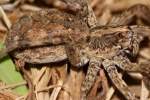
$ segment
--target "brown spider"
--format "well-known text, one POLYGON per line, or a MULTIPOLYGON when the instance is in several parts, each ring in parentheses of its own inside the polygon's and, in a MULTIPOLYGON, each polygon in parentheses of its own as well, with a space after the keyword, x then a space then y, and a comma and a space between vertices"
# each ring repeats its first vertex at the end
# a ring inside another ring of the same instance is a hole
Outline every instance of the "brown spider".
MULTIPOLYGON (((149 27, 135 26, 104 27, 98 26, 92 11, 89 6, 89 13, 88 22, 89 28, 87 24, 78 18, 70 14, 64 13, 57 11, 42 10, 41 12, 28 16, 21 18, 19 22, 15 24, 10 32, 6 41, 6 48, 1 56, 3 56, 8 53, 18 59, 24 62, 37 64, 42 63, 49 63, 54 62, 61 61, 67 58, 73 66, 78 66, 76 67, 82 66, 89 63, 88 71, 84 82, 81 88, 82 94, 82 99, 86 99, 86 97, 95 80, 97 73, 102 66, 105 69, 112 82, 117 89, 124 95, 126 99, 130 100, 134 100, 136 99, 135 95, 131 93, 129 89, 123 80, 119 77, 116 66, 125 71, 130 72, 141 72, 144 76, 148 75, 150 67, 147 66, 148 71, 145 72, 146 68, 140 66, 144 66, 144 64, 138 65, 134 63, 130 62, 129 56, 136 56, 138 52, 139 46, 140 40, 141 42, 141 37, 136 34, 142 30, 146 33, 150 32, 149 27), (61 44, 60 50, 53 45, 61 44), (58 51, 51 52, 55 49, 58 51), (65 52, 61 51, 65 49, 65 52), (51 58, 54 57, 54 59, 51 58)), ((22 68, 24 63, 21 63, 22 68)))
MULTIPOLYGON (((143 66, 147 64, 139 64, 132 63, 128 57, 128 56, 132 56, 132 57, 136 56, 139 50, 139 44, 142 39, 141 37, 136 34, 142 30, 145 30, 145 32, 149 32, 150 31, 149 27, 139 26, 130 26, 110 27, 106 27, 96 26, 90 30, 90 34, 86 32, 79 35, 80 34, 73 34, 67 33, 67 35, 61 34, 52 34, 53 39, 58 37, 61 38, 62 42, 64 43, 67 56, 70 62, 73 66, 82 66, 89 62, 89 67, 85 80, 82 85, 81 90, 82 94, 81 95, 81 99, 86 99, 86 97, 92 86, 95 80, 97 74, 100 68, 103 67, 107 72, 115 87, 124 95, 127 100, 133 100, 137 99, 134 94, 131 93, 130 90, 125 83, 119 76, 116 66, 125 71, 130 72, 141 72, 144 76, 144 68, 140 66, 143 66)), ((148 70, 150 67, 148 66, 147 67, 148 70)), ((149 73, 149 71, 146 72, 149 73)))

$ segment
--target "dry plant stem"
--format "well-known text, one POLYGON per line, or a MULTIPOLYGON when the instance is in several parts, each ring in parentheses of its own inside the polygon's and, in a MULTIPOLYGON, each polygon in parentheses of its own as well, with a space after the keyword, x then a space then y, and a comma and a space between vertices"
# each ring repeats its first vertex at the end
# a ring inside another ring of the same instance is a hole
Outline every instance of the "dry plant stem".
POLYGON ((108 82, 103 69, 100 69, 98 79, 96 79, 96 81, 94 85, 93 86, 93 87, 90 92, 88 96, 88 100, 94 99, 96 96, 98 100, 99 99, 105 100, 106 96, 107 91, 108 93, 108 89, 109 85, 108 87, 108 82), (97 91, 98 87, 102 87, 102 91, 100 91, 102 93, 98 93, 100 94, 96 93, 99 92, 97 91), (97 94, 98 94, 99 95, 97 97, 97 94))
POLYGON ((16 98, 15 100, 26 100, 27 96, 26 94, 25 96, 21 96, 16 98))
POLYGON ((18 6, 21 1, 22 0, 17 0, 12 4, 5 4, 0 6, 5 10, 9 11, 13 11, 16 7, 17 6, 18 6))
POLYGON ((146 48, 142 49, 139 53, 141 56, 148 60, 150 60, 150 50, 146 48))
POLYGON ((106 94, 107 94, 109 87, 106 75, 105 74, 103 69, 101 70, 100 70, 99 74, 100 74, 102 82, 102 86, 103 90, 102 93, 103 91, 102 97, 103 95, 105 99, 106 98, 106 94))
POLYGON ((0 23, 0 31, 2 31, 6 32, 7 30, 7 28, 5 26, 0 23))
POLYGON ((106 100, 111 100, 112 97, 115 91, 115 88, 114 87, 110 87, 110 88, 106 95, 106 100))
POLYGON ((36 92, 49 91, 50 89, 60 87, 64 87, 61 85, 49 85, 51 86, 41 88, 37 90, 34 91, 36 92))
POLYGON ((0 9, 0 17, 2 18, 6 25, 8 29, 10 29, 12 24, 11 23, 6 14, 2 8, 1 6, 0 9))
POLYGON ((110 10, 106 9, 105 10, 105 14, 104 12, 98 20, 100 25, 102 25, 102 26, 107 24, 108 20, 110 20, 111 16, 112 18, 110 10))
MULTIPOLYGON (((37 88, 37 90, 43 87, 47 87, 48 84, 51 78, 51 71, 50 67, 44 66, 42 67, 46 67, 46 69, 39 81, 37 81, 37 82, 34 87, 35 87, 35 92, 37 88)), ((47 96, 45 95, 48 95, 49 95, 47 91, 41 91, 43 92, 39 92, 36 94, 37 100, 44 100, 45 96, 46 96, 47 97, 47 99, 49 99, 48 96, 47 96)), ((37 73, 37 75, 42 72, 44 71, 42 69, 38 71, 40 72, 37 73)))
POLYGON ((68 5, 62 1, 60 0, 42 0, 48 5, 52 5, 57 8, 60 9, 64 10, 68 10, 69 9, 70 11, 70 8, 68 8, 68 5))
POLYGON ((15 60, 15 63, 19 70, 21 70, 21 72, 22 72, 24 77, 28 84, 30 91, 28 95, 27 100, 31 100, 35 99, 34 92, 34 87, 33 87, 31 75, 29 73, 24 67, 25 67, 25 64, 23 60, 21 59, 17 60, 15 60))
POLYGON ((32 80, 28 72, 29 71, 27 71, 23 68, 21 68, 22 73, 23 71, 24 77, 26 80, 28 84, 30 91, 27 97, 27 100, 34 100, 35 98, 34 92, 34 88, 32 82, 32 80))
POLYGON ((92 0, 90 4, 90 5, 92 8, 96 6, 99 2, 100 1, 102 0, 92 0))
POLYGON ((35 77, 35 79, 33 81, 34 85, 37 85, 40 80, 45 72, 47 68, 45 67, 41 67, 43 68, 39 71, 41 72, 38 72, 34 70, 33 69, 34 69, 36 68, 32 68, 32 69, 32 73, 34 73, 33 77, 35 77), (38 73, 38 77, 37 75, 38 73))
MULTIPOLYGON (((62 88, 63 87, 58 87, 54 88, 54 89, 51 95, 49 100, 56 100, 60 91, 62 88)), ((58 85, 63 85, 63 81, 62 80, 58 80, 57 86, 58 85)))
POLYGON ((147 100, 149 95, 149 91, 146 87, 144 81, 142 79, 141 86, 141 93, 140 100, 147 100))
POLYGON ((9 91, 4 91, 0 92, 0 100, 15 100, 17 97, 18 96, 13 94, 9 91))
POLYGON ((143 78, 142 74, 138 73, 130 72, 128 74, 135 79, 142 80, 143 78))
POLYGON ((66 100, 70 99, 68 100, 80 100, 81 92, 80 90, 82 82, 84 77, 84 73, 80 70, 70 69, 70 73, 68 75, 67 73, 67 78, 64 83, 63 87, 63 91, 65 91, 61 94, 62 96, 57 100, 63 100, 61 99, 65 100, 68 99, 66 100))
POLYGON ((24 85, 28 84, 26 83, 28 82, 19 82, 21 83, 17 83, 13 84, 0 87, 0 91, 4 90, 2 89, 14 88, 24 85))
POLYGON ((27 4, 23 4, 25 5, 20 6, 21 9, 27 11, 40 11, 42 9, 40 7, 32 5, 27 4))
POLYGON ((109 10, 110 8, 111 12, 116 12, 124 10, 134 5, 138 4, 142 4, 148 6, 150 5, 150 1, 148 0, 131 0, 134 2, 128 2, 128 3, 122 0, 123 1, 117 2, 115 2, 110 5, 109 6, 109 10))

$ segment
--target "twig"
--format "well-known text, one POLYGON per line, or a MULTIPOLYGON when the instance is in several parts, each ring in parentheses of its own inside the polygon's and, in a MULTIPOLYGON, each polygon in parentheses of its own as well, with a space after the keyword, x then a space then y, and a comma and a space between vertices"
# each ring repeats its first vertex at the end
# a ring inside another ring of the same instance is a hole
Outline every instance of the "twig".
MULTIPOLYGON (((53 91, 50 97, 50 100, 56 100, 57 97, 61 89, 61 87, 56 87, 53 91)), ((62 80, 58 80, 58 85, 63 85, 63 81, 62 80)))
POLYGON ((6 14, 2 8, 1 6, 0 9, 0 18, 1 16, 6 25, 8 29, 10 29, 12 25, 9 19, 6 14))
POLYGON ((110 100, 112 97, 115 91, 114 87, 111 87, 106 95, 106 100, 110 100))
POLYGON ((18 97, 14 100, 25 100, 26 97, 27 99, 27 95, 25 95, 23 96, 18 97))
POLYGON ((52 85, 47 87, 45 87, 37 90, 34 92, 38 92, 47 91, 53 88, 62 87, 62 85, 52 85))
POLYGON ((143 76, 139 73, 129 72, 131 73, 128 73, 130 76, 136 79, 142 80, 143 78, 143 76))
POLYGON ((28 83, 25 81, 23 82, 17 83, 9 85, 8 85, 1 87, 0 86, 0 90, 11 88, 14 88, 22 85, 26 85, 28 83))
POLYGON ((39 7, 27 4, 25 4, 21 6, 21 9, 24 10, 34 11, 38 11, 42 9, 39 7))
POLYGON ((21 1, 22 0, 16 0, 13 4, 9 4, 1 5, 1 7, 5 10, 10 11, 14 10, 15 7, 18 6, 21 1))
POLYGON ((142 85, 141 88, 141 95, 140 100, 147 100, 149 95, 149 92, 145 85, 143 79, 141 85, 142 85))
POLYGON ((38 75, 33 82, 33 83, 37 85, 39 80, 40 80, 40 79, 45 72, 46 71, 46 67, 43 67, 38 75))

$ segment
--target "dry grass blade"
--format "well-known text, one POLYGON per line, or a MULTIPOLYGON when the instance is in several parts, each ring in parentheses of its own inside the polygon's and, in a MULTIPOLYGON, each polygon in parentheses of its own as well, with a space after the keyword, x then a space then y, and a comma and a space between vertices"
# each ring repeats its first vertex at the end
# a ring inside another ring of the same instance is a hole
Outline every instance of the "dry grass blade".
MULTIPOLYGON (((35 75, 35 80, 34 78, 33 84, 37 85, 38 81, 40 80, 42 76, 45 72, 46 71, 46 67, 44 67, 40 70, 40 74, 39 72, 37 77, 37 75, 35 75)), ((32 72, 34 72, 33 70, 32 72)), ((36 72, 36 74, 37 74, 37 73, 36 72)))
MULTIPOLYGON (((54 89, 50 97, 50 100, 56 100, 59 93, 62 87, 58 87, 54 88, 54 89)), ((57 86, 58 85, 63 85, 63 81, 62 80, 58 80, 57 86)))
POLYGON ((17 97, 17 95, 12 93, 11 92, 6 90, 7 91, 4 91, 0 92, 0 100, 15 100, 17 97))
POLYGON ((25 4, 21 6, 21 9, 23 10, 34 11, 38 11, 42 9, 40 8, 39 7, 27 4, 25 4))
POLYGON ((38 92, 47 91, 53 88, 62 87, 62 85, 52 85, 50 86, 36 90, 35 92, 38 92))
POLYGON ((130 76, 136 79, 142 80, 143 76, 139 73, 131 73, 133 72, 127 74, 131 75, 130 76))
POLYGON ((15 7, 18 6, 21 1, 22 0, 17 0, 12 4, 5 4, 0 6, 5 10, 11 11, 14 10, 15 7))
POLYGON ((139 53, 141 56, 149 60, 150 60, 150 49, 148 48, 144 48, 146 49, 142 49, 139 53))
POLYGON ((8 85, 1 87, 0 86, 0 91, 4 89, 13 88, 23 85, 26 85, 28 83, 26 82, 21 82, 19 83, 8 85))
POLYGON ((111 100, 112 97, 115 91, 114 87, 111 87, 106 95, 106 100, 111 100))
POLYGON ((8 29, 10 29, 12 25, 9 19, 6 14, 2 8, 1 6, 0 8, 0 15, 6 25, 8 29))
MULTIPOLYGON (((47 87, 48 84, 50 79, 51 79, 51 69, 49 67, 43 66, 43 68, 38 71, 36 76, 35 77, 37 76, 41 79, 37 80, 37 84, 36 82, 34 86, 35 87, 35 91, 39 90, 41 88, 47 87), (37 75, 40 74, 40 76, 37 75)), ((36 96, 37 100, 44 100, 44 98, 48 98, 45 100, 49 99, 49 95, 48 91, 42 91, 40 92, 36 92, 36 96)))
POLYGON ((0 31, 6 32, 7 30, 7 29, 1 22, 0 24, 0 31))
POLYGON ((149 95, 149 92, 145 85, 143 81, 141 83, 142 87, 141 85, 141 95, 140 100, 147 100, 149 95))
POLYGON ((27 97, 27 95, 23 95, 25 96, 20 96, 15 99, 16 100, 25 100, 27 97))

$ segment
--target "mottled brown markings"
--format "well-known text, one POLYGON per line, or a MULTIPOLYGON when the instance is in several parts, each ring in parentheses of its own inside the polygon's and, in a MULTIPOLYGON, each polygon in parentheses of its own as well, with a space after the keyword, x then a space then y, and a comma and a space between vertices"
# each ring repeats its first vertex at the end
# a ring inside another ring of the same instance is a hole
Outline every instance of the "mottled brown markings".
MULTIPOLYGON (((13 34, 9 34, 7 40, 6 45, 6 51, 12 51, 17 48, 24 48, 24 50, 18 51, 17 50, 11 53, 17 58, 22 59, 26 62, 39 64, 40 63, 46 63, 55 62, 68 58, 71 64, 75 66, 79 65, 83 65, 89 62, 90 64, 85 80, 81 88, 82 94, 82 99, 86 99, 86 97, 92 86, 100 66, 101 68, 101 62, 104 67, 109 75, 113 83, 117 88, 125 97, 126 99, 130 100, 136 98, 130 91, 127 86, 121 78, 119 78, 117 70, 114 66, 120 67, 126 71, 139 71, 139 68, 135 70, 136 69, 131 69, 125 65, 124 65, 122 60, 116 63, 114 58, 120 56, 128 60, 124 52, 127 48, 129 54, 135 55, 138 53, 139 43, 141 41, 137 35, 137 33, 143 32, 147 33, 150 31, 149 28, 136 26, 130 27, 126 26, 122 26, 118 27, 118 25, 126 24, 132 16, 125 20, 120 19, 116 19, 115 21, 110 22, 110 27, 104 26, 97 26, 97 23, 91 9, 89 7, 89 12, 85 11, 88 7, 83 1, 83 9, 82 7, 83 12, 79 13, 76 17, 70 14, 62 13, 58 11, 54 10, 43 10, 37 13, 33 13, 30 17, 24 18, 14 25, 14 27, 10 33, 15 33, 13 34), (63 48, 58 49, 57 47, 59 43, 63 43, 63 48), (104 62, 110 60, 112 65, 107 66, 104 62), (50 47, 46 45, 53 44, 57 45, 56 48, 50 47), (83 20, 78 19, 82 14, 83 20), (26 27, 27 23, 28 25, 27 20, 31 23, 26 27), (92 28, 89 33, 89 27, 92 28), (35 48, 29 48, 35 45, 35 48), (114 22, 116 24, 111 27, 114 22), (94 17, 94 20, 89 20, 94 17), (32 58, 30 54, 34 55, 32 58), (57 50, 52 52, 51 50, 57 50), (89 16, 87 20, 88 13, 89 16), (40 48, 41 44, 43 46, 40 48), (31 29, 29 26, 33 26, 31 27, 31 29), (12 47, 10 46, 12 43, 12 47), (9 48, 11 50, 7 50, 9 48), (89 26, 88 28, 87 23, 89 26), (59 51, 62 50, 63 52, 59 51), (50 58, 53 57, 54 59, 50 58)), ((144 71, 141 71, 143 75, 144 71)))

